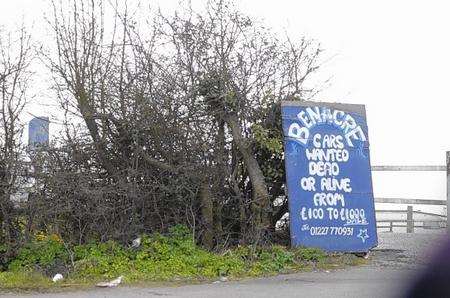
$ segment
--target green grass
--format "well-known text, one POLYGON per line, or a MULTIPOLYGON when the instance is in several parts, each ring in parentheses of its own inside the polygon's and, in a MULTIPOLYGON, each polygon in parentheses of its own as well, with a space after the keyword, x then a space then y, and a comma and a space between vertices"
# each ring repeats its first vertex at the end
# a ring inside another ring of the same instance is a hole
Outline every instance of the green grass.
POLYGON ((249 277, 256 277, 318 269, 333 269, 351 265, 357 265, 365 261, 352 255, 340 254, 327 254, 318 249, 308 248, 287 249, 286 247, 275 245, 268 247, 241 246, 219 253, 210 252, 194 244, 188 230, 184 227, 176 226, 167 237, 159 234, 143 236, 141 246, 137 249, 127 248, 116 242, 94 243, 69 248, 56 236, 43 237, 28 244, 20 250, 17 257, 8 264, 8 270, 0 273, 0 290, 57 290, 69 287, 81 287, 92 286, 98 281, 111 279, 124 274, 124 284, 139 284, 152 282, 187 283, 210 281, 225 276, 231 280, 249 277), (63 273, 65 280, 53 284, 50 277, 57 272, 63 273))

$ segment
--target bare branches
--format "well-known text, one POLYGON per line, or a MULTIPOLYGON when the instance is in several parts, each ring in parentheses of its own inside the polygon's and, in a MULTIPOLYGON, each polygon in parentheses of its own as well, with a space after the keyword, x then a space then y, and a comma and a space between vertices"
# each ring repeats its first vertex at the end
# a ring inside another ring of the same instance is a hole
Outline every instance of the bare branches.
POLYGON ((0 31, 0 241, 6 243, 8 250, 6 256, 12 253, 15 245, 20 241, 19 228, 17 224, 16 210, 14 208, 14 199, 17 192, 21 186, 22 165, 23 147, 21 142, 21 138, 23 129, 20 119, 23 110, 28 100, 27 93, 32 73, 30 70, 30 64, 33 59, 33 55, 31 51, 31 38, 23 27, 13 32, 8 32, 0 31))
POLYGON ((19 119, 27 101, 27 92, 31 76, 30 65, 33 58, 31 51, 31 44, 30 37, 23 27, 16 32, 8 33, 0 32, 0 146, 0 171, 3 175, 0 183, 5 187, 11 187, 14 182, 13 172, 16 170, 14 166, 18 161, 18 157, 20 153, 20 138, 22 131, 22 127, 19 119))
MULTIPOLYGON (((240 241, 258 243, 270 240, 277 219, 286 210, 273 205, 277 197, 284 195, 281 146, 265 146, 258 135, 276 142, 279 137, 279 102, 284 99, 302 100, 315 92, 309 85, 309 78, 318 70, 321 51, 318 44, 305 38, 297 40, 277 35, 257 21, 242 14, 228 0, 210 0, 202 13, 187 5, 172 15, 143 11, 149 18, 144 22, 137 18, 132 6, 118 1, 53 0, 53 18, 49 22, 54 41, 43 57, 53 76, 56 95, 67 118, 64 123, 66 135, 56 147, 43 152, 35 162, 40 171, 34 175, 41 185, 33 194, 34 204, 41 212, 34 222, 37 226, 55 230, 73 242, 113 238, 126 241, 140 233, 148 231, 165 231, 173 223, 184 223, 195 229, 195 236, 209 247, 225 243, 234 244, 240 241), (71 115, 76 115, 83 123, 70 123, 71 115)), ((5 96, 15 93, 15 103, 21 103, 21 85, 12 79, 19 69, 26 68, 26 59, 14 68, 1 69, 0 78, 8 78, 5 96)), ((6 103, 2 113, 18 114, 23 106, 6 103)), ((12 132, 6 131, 4 135, 11 139, 12 132)))

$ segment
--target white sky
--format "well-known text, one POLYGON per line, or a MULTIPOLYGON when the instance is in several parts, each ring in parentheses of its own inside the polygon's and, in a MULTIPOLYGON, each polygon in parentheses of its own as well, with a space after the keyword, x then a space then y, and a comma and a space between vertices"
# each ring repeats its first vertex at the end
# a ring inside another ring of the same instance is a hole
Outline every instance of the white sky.
MULTIPOLYGON (((333 76, 331 84, 317 99, 325 101, 366 104, 371 144, 371 154, 372 164, 445 164, 445 151, 450 149, 450 111, 449 107, 450 93, 450 45, 449 30, 450 26, 449 7, 446 1, 395 1, 379 0, 375 1, 339 0, 278 0, 274 1, 242 0, 236 2, 243 11, 264 20, 267 25, 301 36, 305 35, 320 41, 327 57, 335 57, 323 67, 321 74, 324 79, 333 76)), ((44 39, 45 31, 42 17, 48 0, 0 0, 0 25, 20 22, 23 15, 27 24, 33 24, 33 33, 36 39, 44 39)), ((178 0, 148 1, 167 9, 177 6, 178 0)), ((53 96, 42 88, 37 100, 41 104, 53 96)), ((36 113, 48 111, 48 107, 40 108, 35 104, 36 113)), ((445 192, 440 186, 436 194, 441 197, 445 192)), ((203 0, 191 0, 196 5, 203 0)))

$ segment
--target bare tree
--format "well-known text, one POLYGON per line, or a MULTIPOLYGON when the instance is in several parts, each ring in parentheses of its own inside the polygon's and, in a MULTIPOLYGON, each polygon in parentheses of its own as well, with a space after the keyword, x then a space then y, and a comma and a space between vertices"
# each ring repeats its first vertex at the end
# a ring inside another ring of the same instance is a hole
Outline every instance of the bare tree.
POLYGON ((23 126, 20 118, 27 101, 27 92, 31 75, 30 64, 33 58, 30 36, 23 27, 18 30, 10 32, 0 31, 0 225, 0 241, 6 244, 8 250, 5 257, 7 257, 13 253, 15 247, 20 240, 20 236, 17 211, 14 207, 14 196, 21 186, 20 182, 23 172, 23 161, 24 153, 21 139, 23 130, 23 126))
POLYGON ((54 76, 58 98, 66 114, 81 119, 83 124, 74 134, 67 130, 62 150, 52 152, 49 161, 55 171, 46 177, 49 192, 42 197, 44 205, 60 200, 54 195, 63 190, 83 212, 68 210, 71 220, 64 230, 69 231, 75 226, 81 242, 93 236, 103 238, 112 236, 125 241, 140 232, 167 229, 171 223, 183 222, 197 228, 198 211, 200 207, 197 202, 201 181, 196 160, 201 160, 204 147, 196 146, 201 142, 184 125, 189 117, 178 91, 169 80, 166 69, 155 66, 157 58, 163 58, 154 52, 154 36, 150 29, 144 41, 133 31, 135 25, 126 6, 121 8, 115 5, 105 8, 103 2, 71 1, 67 3, 54 3, 54 17, 51 21, 57 52, 48 54, 46 61, 54 76), (104 17, 105 13, 112 15, 113 25, 105 26, 104 17), (69 172, 71 179, 63 179, 69 172), (83 171, 83 178, 78 171, 83 171))
MULTIPOLYGON (((318 44, 304 38, 297 43, 286 37, 280 38, 254 20, 242 14, 234 8, 232 2, 221 0, 209 1, 205 13, 197 13, 189 10, 185 13, 176 14, 173 18, 163 17, 162 35, 167 36, 166 48, 171 43, 174 51, 169 51, 173 57, 172 73, 181 74, 188 78, 191 87, 185 96, 192 98, 193 102, 199 101, 203 103, 205 114, 212 115, 213 126, 218 126, 219 142, 213 146, 220 157, 231 153, 223 153, 224 138, 232 138, 231 146, 236 149, 232 154, 238 154, 243 163, 245 175, 240 177, 241 182, 247 174, 251 185, 250 211, 246 213, 241 211, 241 216, 248 216, 251 230, 246 234, 252 242, 259 242, 273 226, 271 218, 273 211, 273 200, 270 196, 265 177, 254 151, 254 140, 251 127, 266 120, 260 117, 278 105, 281 100, 302 100, 311 96, 316 91, 307 85, 309 77, 318 69, 320 50, 318 44), (222 132, 225 124, 227 136, 222 132)), ((234 167, 240 165, 229 159, 225 163, 234 167)), ((180 82, 178 74, 172 81, 180 82)), ((227 169, 228 176, 235 170, 227 169)), ((216 172, 222 173, 223 169, 216 172)))
POLYGON ((46 187, 41 196, 42 207, 58 204, 52 216, 43 217, 41 221, 58 229, 79 243, 93 238, 106 239, 112 237, 126 241, 138 233, 150 231, 164 231, 173 223, 187 223, 195 232, 196 238, 209 248, 238 242, 259 243, 270 240, 276 221, 285 213, 273 203, 283 192, 282 173, 273 184, 266 168, 282 162, 281 141, 279 130, 279 104, 282 99, 302 100, 313 95, 315 90, 308 85, 309 78, 318 68, 320 49, 316 43, 303 38, 296 42, 287 37, 279 37, 256 21, 240 13, 229 1, 215 0, 208 2, 204 12, 195 12, 189 5, 173 15, 145 13, 149 16, 145 22, 135 17, 132 8, 112 3, 85 1, 54 2, 54 14, 50 23, 53 29, 56 53, 48 54, 46 61, 53 74, 58 97, 65 114, 82 121, 76 130, 68 129, 73 125, 67 122, 62 145, 49 151, 46 168, 51 170, 43 176, 46 187), (275 154, 272 146, 267 146, 263 143, 272 139, 278 145, 275 154))

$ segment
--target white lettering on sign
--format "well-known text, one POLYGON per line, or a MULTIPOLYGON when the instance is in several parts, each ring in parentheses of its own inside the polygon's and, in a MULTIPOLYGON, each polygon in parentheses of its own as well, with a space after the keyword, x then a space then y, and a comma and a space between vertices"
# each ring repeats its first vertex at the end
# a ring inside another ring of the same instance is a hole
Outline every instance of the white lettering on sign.
POLYGON ((301 143, 306 145, 310 135, 310 129, 319 124, 330 124, 336 127, 342 131, 344 136, 324 135, 322 140, 321 134, 316 134, 313 138, 313 143, 316 148, 330 148, 343 149, 343 142, 344 138, 348 146, 354 147, 353 141, 357 140, 366 143, 367 139, 362 128, 357 124, 355 119, 349 114, 339 110, 335 110, 325 107, 309 107, 297 114, 297 117, 300 121, 302 125, 297 122, 290 124, 287 135, 301 143))
POLYGON ((312 161, 310 162, 309 163, 309 174, 311 175, 326 176, 335 176, 339 175, 339 167, 337 163, 335 162, 324 162, 320 161, 316 162, 312 161))
POLYGON ((339 204, 341 204, 341 206, 345 206, 345 203, 343 194, 337 193, 315 193, 313 197, 313 201, 315 206, 335 206, 339 204))
POLYGON ((306 144, 308 140, 309 136, 309 132, 308 128, 304 127, 299 127, 301 126, 297 123, 292 123, 289 128, 288 132, 288 136, 291 137, 304 144, 306 144))
POLYGON ((351 237, 356 236, 351 226, 368 224, 364 208, 351 208, 346 202, 345 195, 353 192, 351 178, 342 176, 340 165, 347 163, 351 156, 348 147, 354 147, 355 140, 363 142, 367 141, 362 129, 351 115, 342 111, 316 107, 308 107, 297 114, 300 123, 293 123, 289 128, 289 136, 307 145, 310 136, 311 146, 305 149, 305 156, 307 160, 307 168, 309 176, 300 178, 299 182, 302 190, 311 193, 311 207, 305 206, 300 209, 300 217, 303 222, 302 230, 309 231, 310 235, 315 236, 331 235, 351 237), (341 133, 315 133, 311 135, 311 130, 315 125, 326 124, 339 129, 341 133), (336 222, 335 226, 311 226, 310 220, 316 221, 321 220, 336 222))
POLYGON ((349 154, 348 150, 344 149, 316 149, 318 148, 308 149, 308 147, 305 151, 308 160, 319 161, 331 161, 344 162, 348 161, 349 155, 349 154))
MULTIPOLYGON (((353 190, 352 189, 350 185, 350 179, 348 178, 337 179, 335 178, 325 177, 320 180, 321 181, 320 188, 323 192, 324 190, 329 191, 335 191, 340 190, 349 193, 353 190)), ((309 177, 312 178, 314 177, 309 177)))

